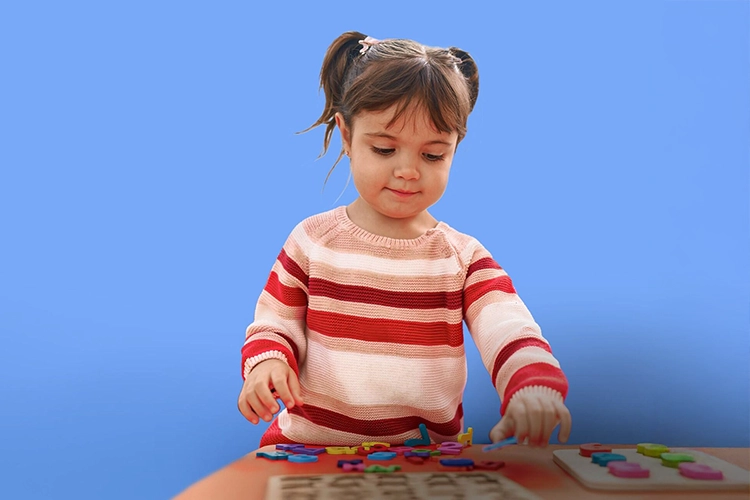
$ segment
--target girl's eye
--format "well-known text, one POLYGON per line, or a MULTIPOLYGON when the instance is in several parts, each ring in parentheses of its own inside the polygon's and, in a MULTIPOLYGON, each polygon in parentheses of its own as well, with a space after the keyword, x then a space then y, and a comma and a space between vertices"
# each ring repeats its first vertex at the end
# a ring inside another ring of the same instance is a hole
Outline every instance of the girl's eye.
MULTIPOLYGON (((384 156, 389 156, 396 150, 392 148, 379 148, 373 146, 372 149, 375 153, 384 156)), ((443 161, 443 155, 424 154, 424 156, 428 161, 433 162, 443 161)))
POLYGON ((376 147, 372 147, 372 150, 376 153, 380 155, 387 156, 393 153, 394 149, 385 149, 376 147))

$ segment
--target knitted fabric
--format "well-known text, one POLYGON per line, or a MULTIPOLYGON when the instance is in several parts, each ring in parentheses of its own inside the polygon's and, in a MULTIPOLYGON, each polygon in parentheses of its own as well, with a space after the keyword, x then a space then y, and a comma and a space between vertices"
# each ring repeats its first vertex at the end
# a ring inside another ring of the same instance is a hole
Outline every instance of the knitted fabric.
POLYGON ((442 222, 416 239, 394 239, 370 233, 353 224, 343 206, 308 218, 297 225, 282 248, 257 303, 254 321, 248 326, 242 353, 243 378, 259 363, 270 358, 285 360, 298 376, 304 405, 280 411, 259 444, 298 443, 350 446, 373 440, 397 444, 420 436, 418 426, 424 422, 433 442, 454 441, 464 427, 462 401, 467 375, 463 329, 464 321, 500 396, 503 409, 518 390, 538 386, 555 391, 565 399, 568 383, 533 317, 515 291, 510 277, 475 238, 459 232, 442 222))

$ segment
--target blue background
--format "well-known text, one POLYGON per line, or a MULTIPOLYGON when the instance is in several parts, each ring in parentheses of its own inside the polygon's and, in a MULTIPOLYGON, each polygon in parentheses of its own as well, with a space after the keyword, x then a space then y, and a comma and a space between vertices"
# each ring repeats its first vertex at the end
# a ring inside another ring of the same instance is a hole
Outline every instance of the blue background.
MULTIPOLYGON (((569 405, 574 424, 571 442, 659 442, 679 446, 749 446, 749 318, 750 293, 748 32, 750 7, 746 1, 623 1, 410 3, 398 1, 257 5, 246 2, 4 2, 0 10, 0 225, 0 381, 0 498, 166 498, 255 448, 267 423, 254 428, 237 412, 241 343, 267 275, 288 233, 300 219, 355 199, 344 161, 321 191, 335 153, 318 160, 324 130, 295 135, 318 118, 324 102, 317 78, 326 48, 341 32, 354 29, 378 38, 405 37, 430 45, 459 47, 472 53, 480 69, 480 95, 465 141, 460 145, 447 192, 432 213, 481 240, 508 271, 551 344, 570 381, 569 405)), ((465 402, 466 420, 481 442, 497 420, 499 401, 468 336, 470 373, 465 402)))

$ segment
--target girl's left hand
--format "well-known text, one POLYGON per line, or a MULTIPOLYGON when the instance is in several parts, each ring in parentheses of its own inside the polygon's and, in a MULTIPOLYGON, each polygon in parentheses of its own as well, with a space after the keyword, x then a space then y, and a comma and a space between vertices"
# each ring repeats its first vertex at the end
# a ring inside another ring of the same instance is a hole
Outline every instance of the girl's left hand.
POLYGON ((571 414, 564 404, 559 393, 548 390, 539 390, 535 387, 527 390, 521 390, 513 396, 503 416, 490 433, 490 440, 494 443, 510 437, 515 436, 519 444, 528 438, 528 444, 532 446, 546 447, 555 427, 560 424, 558 438, 561 443, 567 442, 571 429, 571 414))

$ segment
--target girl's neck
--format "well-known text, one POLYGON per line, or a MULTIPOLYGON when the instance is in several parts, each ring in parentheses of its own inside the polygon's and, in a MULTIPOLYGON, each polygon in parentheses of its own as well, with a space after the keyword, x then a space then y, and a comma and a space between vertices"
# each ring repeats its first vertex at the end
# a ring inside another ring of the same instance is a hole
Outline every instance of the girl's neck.
POLYGON ((438 221, 430 214, 426 210, 413 217, 397 219, 391 218, 381 214, 368 205, 360 197, 346 207, 347 216, 353 223, 362 229, 373 234, 395 239, 416 239, 437 225, 438 221))

